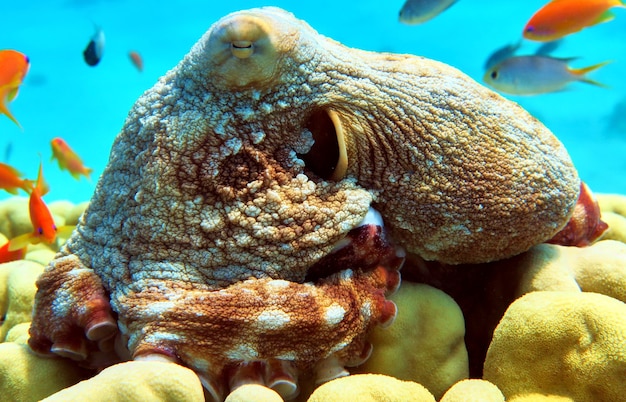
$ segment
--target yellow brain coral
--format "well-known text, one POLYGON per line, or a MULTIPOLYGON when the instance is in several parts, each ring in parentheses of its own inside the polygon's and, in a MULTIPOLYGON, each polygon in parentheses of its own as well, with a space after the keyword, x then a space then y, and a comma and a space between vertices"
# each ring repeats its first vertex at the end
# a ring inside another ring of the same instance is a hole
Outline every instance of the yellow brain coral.
POLYGON ((534 247, 520 258, 519 264, 524 267, 518 290, 518 295, 539 290, 580 291, 601 293, 626 302, 626 244, 612 240, 604 240, 595 243, 588 247, 565 247, 546 244, 542 244, 534 247))
POLYGON ((6 263, 0 265, 0 316, 2 319, 0 322, 0 342, 4 341, 6 335, 13 326, 30 321, 34 298, 36 290, 35 281, 38 276, 43 272, 44 266, 35 262, 22 260, 6 263))
POLYGON ((383 375, 373 374, 361 374, 338 378, 324 384, 315 390, 307 402, 379 402, 383 401, 388 402, 435 402, 433 395, 424 387, 417 383, 409 381, 402 381, 395 378, 383 375))
POLYGON ((204 398, 203 390, 200 381, 194 372, 175 363, 155 361, 131 361, 110 366, 94 377, 74 385, 48 397, 43 401, 50 402, 82 401, 87 402, 132 402, 149 401, 156 402, 160 401, 203 402, 204 398))
MULTIPOLYGON (((0 343, 0 401, 20 401, 25 402, 36 401, 78 382, 88 374, 69 360, 41 358, 33 354, 29 349, 27 345, 10 342, 0 343)), ((89 392, 75 400, 86 400, 89 392)), ((110 395, 108 390, 105 395, 110 395)))
POLYGON ((467 379, 458 382, 451 387, 442 397, 439 402, 504 402, 505 400, 504 396, 497 386, 487 381, 479 379, 467 379))
POLYGON ((461 310, 452 298, 440 290, 430 286, 404 281, 396 293, 389 297, 398 305, 398 313, 393 324, 387 328, 375 328, 369 339, 374 346, 372 354, 366 362, 353 371, 361 373, 376 373, 388 375, 404 380, 414 381, 423 385, 438 398, 453 384, 469 375, 468 357, 464 342, 465 324, 461 310))
POLYGON ((586 292, 532 292, 515 301, 506 312, 495 331, 485 361, 483 378, 497 385, 507 398, 533 393, 568 397, 578 402, 621 401, 626 394, 626 304, 605 295, 586 292))
POLYGON ((257 384, 246 384, 239 387, 229 394, 225 401, 226 402, 249 402, 253 401, 258 402, 282 402, 283 398, 275 391, 267 387, 257 384))
POLYGON ((618 194, 598 194, 597 197, 601 211, 603 220, 609 225, 608 229, 603 236, 603 239, 608 239, 617 240, 622 242, 626 242, 626 196, 618 194))

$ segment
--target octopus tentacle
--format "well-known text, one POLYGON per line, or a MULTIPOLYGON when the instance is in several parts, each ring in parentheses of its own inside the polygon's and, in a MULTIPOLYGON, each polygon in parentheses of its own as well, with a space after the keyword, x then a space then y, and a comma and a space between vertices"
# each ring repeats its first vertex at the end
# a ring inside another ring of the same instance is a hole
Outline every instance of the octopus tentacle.
POLYGON ((112 339, 118 331, 116 320, 111 309, 109 298, 99 278, 92 270, 85 267, 76 256, 70 255, 56 259, 37 281, 37 285, 40 291, 35 303, 33 319, 30 334, 29 345, 36 352, 43 355, 52 353, 80 361, 88 360, 91 354, 99 351, 112 352, 107 340, 112 339))
POLYGON ((157 353, 177 359, 197 372, 206 387, 216 400, 221 400, 227 391, 249 383, 261 384, 274 389, 286 399, 293 398, 299 392, 297 378, 299 373, 314 371, 319 381, 325 381, 348 373, 343 367, 358 365, 368 358, 371 348, 365 336, 374 325, 389 325, 396 313, 396 305, 385 296, 397 288, 400 280, 399 269, 403 261, 402 254, 386 240, 381 226, 365 225, 351 231, 350 240, 340 251, 347 258, 335 257, 348 268, 318 279, 314 282, 298 283, 268 278, 252 278, 220 290, 191 290, 177 283, 155 283, 150 288, 122 296, 115 304, 124 307, 120 314, 122 326, 129 335, 129 347, 135 359, 157 353), (371 247, 375 242, 379 247, 377 253, 361 253, 360 247, 371 247), (294 337, 301 340, 299 345, 293 344, 294 337), (186 289, 177 293, 174 289, 186 289))

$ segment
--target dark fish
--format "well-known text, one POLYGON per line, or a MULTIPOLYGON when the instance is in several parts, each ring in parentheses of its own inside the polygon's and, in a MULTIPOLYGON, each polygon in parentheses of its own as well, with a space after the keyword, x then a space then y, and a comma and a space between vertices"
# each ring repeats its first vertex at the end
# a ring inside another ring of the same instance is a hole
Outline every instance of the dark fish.
MULTIPOLYGON (((506 59, 513 57, 520 48, 522 44, 521 40, 516 43, 509 44, 497 49, 489 56, 484 65, 484 69, 488 70, 506 59)), ((562 39, 544 43, 538 47, 534 55, 548 56, 560 46, 563 40, 562 39)))
POLYGON ((489 56, 484 65, 484 69, 487 70, 496 65, 502 61, 509 58, 513 56, 517 50, 521 47, 521 40, 516 43, 509 44, 497 49, 489 56))
POLYGON ((102 29, 96 26, 96 32, 95 32, 87 46, 83 52, 84 59, 86 63, 90 66, 96 66, 100 61, 103 55, 104 48, 105 44, 105 37, 104 33, 102 29))
POLYGON ((546 42, 539 46, 535 52, 536 55, 540 55, 545 56, 549 55, 555 51, 561 44, 563 40, 564 39, 560 39, 552 41, 546 42))
POLYGON ((4 160, 5 162, 9 162, 9 160, 11 157, 13 149, 13 143, 14 142, 10 141, 6 143, 4 151, 4 160))

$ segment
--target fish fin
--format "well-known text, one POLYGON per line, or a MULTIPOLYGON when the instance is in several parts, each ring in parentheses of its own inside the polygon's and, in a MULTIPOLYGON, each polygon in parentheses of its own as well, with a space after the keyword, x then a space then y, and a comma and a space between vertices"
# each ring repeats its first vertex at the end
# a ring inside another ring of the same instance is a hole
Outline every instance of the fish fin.
POLYGON ((4 99, 8 99, 6 94, 0 94, 0 113, 5 115, 10 119, 21 129, 23 129, 21 125, 8 109, 5 102, 4 103, 4 99))
POLYGON ((43 176, 43 165, 41 161, 40 164, 38 176, 36 183, 35 188, 39 189, 40 193, 40 196, 43 196, 49 192, 49 186, 45 180, 43 176))
MULTIPOLYGON (((598 85, 600 83, 591 80, 584 77, 587 73, 600 68, 612 62, 611 60, 602 62, 587 67, 575 69, 569 68, 569 72, 577 76, 581 76, 580 81, 582 81, 590 83, 594 83, 594 85, 598 85)), ((599 86, 605 86, 601 84, 599 86)))
POLYGON ((607 10, 599 16, 597 20, 592 23, 592 25, 609 22, 615 18, 615 15, 609 10, 607 10))
POLYGON ((7 99, 10 101, 13 101, 17 96, 19 89, 19 87, 15 87, 9 91, 7 95, 7 99))
POLYGON ((4 188, 4 190, 13 195, 17 195, 18 194, 18 190, 14 187, 10 187, 12 188, 4 188))
POLYGON ((90 176, 93 171, 93 169, 91 168, 86 168, 85 171, 85 175, 89 182, 90 180, 91 182, 91 178, 90 176))
POLYGON ((15 237, 9 241, 8 251, 15 251, 26 247, 30 244, 34 244, 34 237, 32 233, 27 233, 15 237))
POLYGON ((585 78, 584 78, 580 80, 579 81, 590 84, 596 86, 608 89, 611 87, 607 85, 591 79, 585 78))
POLYGON ((76 227, 75 225, 65 225, 57 228, 56 236, 56 240, 61 239, 61 242, 63 242, 69 238, 73 232, 76 227))
POLYGON ((35 182, 31 180, 27 179, 24 179, 21 186, 22 189, 29 194, 33 192, 32 191, 35 186, 35 182))

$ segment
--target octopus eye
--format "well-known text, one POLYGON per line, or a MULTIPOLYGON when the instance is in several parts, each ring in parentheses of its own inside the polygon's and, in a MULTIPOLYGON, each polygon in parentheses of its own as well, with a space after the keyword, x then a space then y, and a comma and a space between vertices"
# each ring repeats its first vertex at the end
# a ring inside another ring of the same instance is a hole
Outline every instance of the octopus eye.
POLYGON ((314 143, 310 150, 306 154, 300 155, 308 169, 323 179, 340 180, 345 176, 348 164, 344 129, 339 117, 338 113, 332 110, 319 110, 311 114, 305 126, 312 134, 314 143))
POLYGON ((240 59, 244 59, 250 57, 253 53, 253 45, 252 41, 242 40, 238 40, 231 43, 231 51, 232 55, 240 59))
POLYGON ((272 84, 277 75, 277 69, 281 54, 285 53, 284 48, 295 44, 295 39, 275 27, 275 22, 270 18, 252 13, 241 13, 236 15, 225 17, 219 22, 215 24, 209 35, 205 48, 204 59, 210 62, 211 75, 214 81, 226 87, 261 87, 272 84))
POLYGON ((41 235, 43 234, 43 229, 42 227, 38 227, 37 230, 38 234, 41 235))

